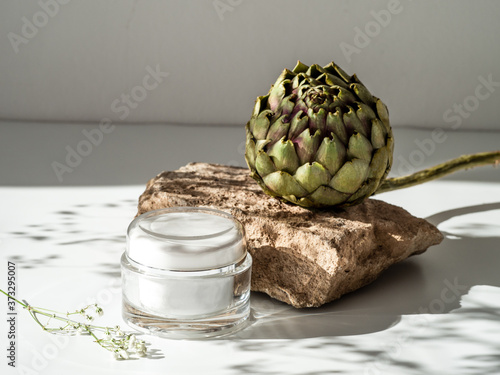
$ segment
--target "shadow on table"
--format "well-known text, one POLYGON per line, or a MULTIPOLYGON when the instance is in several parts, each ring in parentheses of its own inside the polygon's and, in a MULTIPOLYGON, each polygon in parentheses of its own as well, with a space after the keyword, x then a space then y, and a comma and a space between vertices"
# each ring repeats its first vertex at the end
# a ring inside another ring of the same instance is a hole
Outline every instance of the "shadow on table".
MULTIPOLYGON (((252 320, 248 328, 223 341, 230 340, 242 351, 253 352, 252 359, 228 367, 234 375, 279 375, 284 372, 276 370, 276 363, 293 363, 297 365, 291 373, 304 375, 343 374, 402 374, 411 375, 434 373, 442 364, 461 373, 497 375, 500 361, 500 342, 492 339, 491 329, 497 330, 500 317, 498 310, 498 292, 494 288, 491 298, 476 295, 486 285, 500 287, 500 274, 498 270, 500 230, 500 219, 486 228, 476 228, 483 236, 458 236, 454 233, 443 232, 446 238, 439 246, 391 267, 374 283, 320 308, 308 309, 295 309, 259 293, 252 293, 252 320), (458 347, 471 347, 475 350, 459 356, 453 362, 445 363, 451 358, 441 358, 439 350, 435 351, 436 345, 450 346, 444 352, 448 357, 458 347), (357 339, 356 336, 383 331, 399 322, 405 314, 405 325, 401 328, 395 327, 391 334, 357 339), (311 366, 300 368, 302 361, 311 366), (313 366, 329 370, 315 371, 313 366), (463 322, 475 328, 468 330, 463 322), (273 353, 273 361, 269 361, 269 353, 273 353), (434 314, 432 321, 425 314, 434 314), (430 357, 425 360, 419 353, 430 357), (437 358, 432 358, 434 350, 437 358)), ((426 219, 436 225, 457 216, 500 209, 500 202, 442 212, 426 219)))
MULTIPOLYGON (((500 275, 498 271, 500 228, 500 220, 488 227, 489 237, 459 237, 453 234, 443 232, 445 239, 438 247, 432 248, 422 255, 408 259, 391 267, 375 282, 320 308, 296 309, 260 293, 252 293, 252 317, 249 327, 236 335, 234 339, 295 339, 331 336, 360 335, 384 330, 399 322, 402 315, 423 314, 443 314, 460 307, 460 300, 474 285, 490 285, 500 287, 500 275)), ((483 212, 500 209, 500 202, 456 209, 439 213, 426 219, 436 226, 454 217, 477 212, 483 212)))

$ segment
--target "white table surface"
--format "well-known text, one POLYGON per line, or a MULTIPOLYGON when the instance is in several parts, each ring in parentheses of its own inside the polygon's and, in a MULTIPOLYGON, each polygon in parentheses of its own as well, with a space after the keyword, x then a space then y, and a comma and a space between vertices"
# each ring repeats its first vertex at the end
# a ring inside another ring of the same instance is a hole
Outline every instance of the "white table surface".
MULTIPOLYGON (((24 310, 18 309, 17 369, 8 368, 6 356, 1 355, 1 374, 137 374, 309 374, 500 374, 500 169, 491 169, 492 181, 438 181, 404 190, 383 194, 378 198, 403 207, 416 216, 426 218, 437 226, 445 236, 443 243, 390 268, 374 283, 321 308, 298 310, 258 293, 251 293, 253 324, 234 336, 218 340, 182 341, 143 336, 150 344, 151 356, 140 360, 117 361, 85 336, 54 342, 53 337, 40 329, 24 310)), ((126 227, 136 213, 136 200, 144 189, 143 185, 115 187, 0 187, 0 207, 3 214, 0 220, 0 286, 7 286, 7 261, 16 262, 18 296, 37 306, 67 311, 96 300, 105 308, 102 324, 126 326, 121 317, 121 303, 119 258, 124 249, 126 227)), ((0 298, 0 339, 2 349, 7 346, 6 298, 0 298)))

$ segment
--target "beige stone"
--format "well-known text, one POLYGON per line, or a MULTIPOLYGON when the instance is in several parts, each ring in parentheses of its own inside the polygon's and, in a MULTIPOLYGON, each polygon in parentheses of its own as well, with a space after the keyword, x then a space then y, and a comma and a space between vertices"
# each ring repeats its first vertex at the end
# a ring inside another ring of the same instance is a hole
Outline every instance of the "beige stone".
POLYGON ((270 296, 299 308, 320 306, 372 282, 388 267, 412 255, 422 253, 430 246, 439 244, 443 238, 438 229, 426 221, 413 216, 403 209, 375 199, 370 199, 359 205, 340 210, 311 210, 288 204, 264 194, 261 189, 248 175, 248 169, 202 163, 191 163, 176 171, 164 172, 149 181, 145 191, 139 199, 138 214, 159 208, 179 206, 199 206, 215 208, 231 213, 245 225, 249 248, 254 260, 252 275, 252 290, 266 293, 270 296))

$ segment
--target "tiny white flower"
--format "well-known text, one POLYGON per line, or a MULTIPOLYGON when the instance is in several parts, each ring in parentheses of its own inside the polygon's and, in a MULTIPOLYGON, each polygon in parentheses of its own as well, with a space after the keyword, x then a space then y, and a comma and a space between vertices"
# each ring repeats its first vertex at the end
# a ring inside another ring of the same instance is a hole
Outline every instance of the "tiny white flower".
POLYGON ((136 338, 134 335, 130 335, 128 339, 128 347, 131 351, 135 346, 136 340, 136 338))
POLYGON ((81 335, 83 332, 83 328, 80 326, 79 326, 76 331, 77 335, 81 335))
POLYGON ((122 350, 119 351, 119 355, 124 359, 129 359, 129 353, 128 355, 127 351, 122 349, 122 350))
POLYGON ((117 351, 113 351, 115 352, 112 352, 112 355, 114 359, 118 360, 122 357, 120 355, 117 351))
POLYGON ((86 318, 88 321, 91 321, 95 318, 89 315, 87 315, 86 318))
POLYGON ((116 335, 119 336, 124 336, 124 334, 119 328, 116 332, 116 335))
POLYGON ((146 353, 147 349, 144 342, 143 341, 139 341, 136 343, 136 347, 135 349, 137 354, 141 355, 139 356, 144 356, 146 353))
POLYGON ((99 317, 102 317, 104 312, 102 311, 104 310, 96 305, 96 312, 99 317))

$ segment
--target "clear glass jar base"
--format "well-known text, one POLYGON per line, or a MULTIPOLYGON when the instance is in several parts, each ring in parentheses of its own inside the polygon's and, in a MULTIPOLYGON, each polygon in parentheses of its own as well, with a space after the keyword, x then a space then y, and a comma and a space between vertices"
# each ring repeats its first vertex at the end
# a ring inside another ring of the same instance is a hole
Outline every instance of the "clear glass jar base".
POLYGON ((168 318, 149 314, 135 308, 124 299, 122 311, 123 318, 128 325, 137 330, 144 333, 171 339, 193 339, 214 338, 226 336, 242 330, 249 324, 250 306, 250 301, 248 300, 241 304, 223 312, 218 315, 195 319, 168 318))

